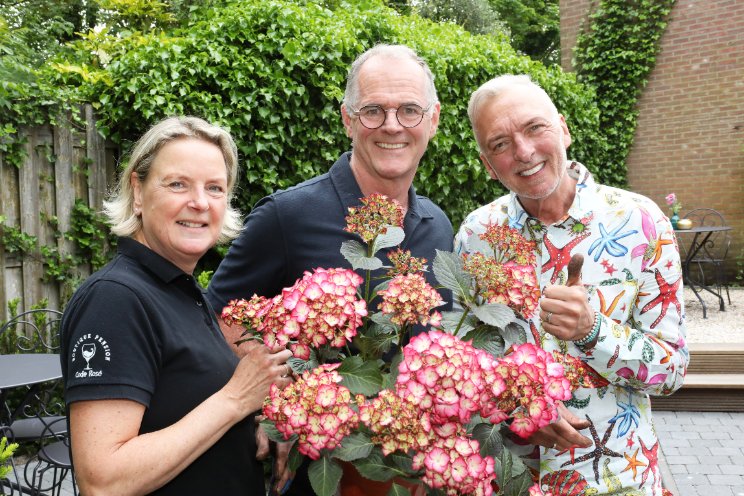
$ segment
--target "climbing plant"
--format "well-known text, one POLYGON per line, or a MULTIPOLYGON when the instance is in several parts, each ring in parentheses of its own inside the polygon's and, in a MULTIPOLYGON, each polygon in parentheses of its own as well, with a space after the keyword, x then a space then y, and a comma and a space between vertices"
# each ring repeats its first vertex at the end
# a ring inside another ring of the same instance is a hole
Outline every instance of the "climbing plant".
POLYGON ((660 39, 666 29, 669 14, 674 4, 674 0, 600 0, 596 9, 589 15, 589 27, 578 36, 575 53, 575 65, 579 80, 593 87, 596 92, 596 103, 600 111, 599 130, 603 137, 602 145, 595 150, 600 154, 598 162, 608 183, 621 186, 626 184, 627 170, 625 162, 631 148, 636 128, 638 115, 637 101, 655 64, 660 39))

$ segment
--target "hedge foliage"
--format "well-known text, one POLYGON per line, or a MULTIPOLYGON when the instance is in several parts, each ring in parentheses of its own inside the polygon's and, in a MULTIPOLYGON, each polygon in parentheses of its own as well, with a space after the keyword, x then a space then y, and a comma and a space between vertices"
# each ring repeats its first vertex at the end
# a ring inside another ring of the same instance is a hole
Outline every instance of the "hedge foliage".
POLYGON ((593 151, 603 143, 598 131, 598 112, 592 92, 556 67, 548 68, 514 52, 505 39, 470 34, 454 24, 439 24, 414 16, 403 16, 372 0, 366 5, 340 3, 332 10, 311 1, 259 0, 233 0, 223 7, 193 10, 190 25, 168 32, 98 42, 98 50, 92 53, 89 41, 80 48, 96 55, 86 66, 78 62, 56 65, 64 79, 82 90, 81 99, 93 102, 101 119, 102 131, 113 139, 126 144, 137 138, 152 122, 171 114, 194 114, 221 124, 234 134, 240 150, 242 171, 237 205, 246 213, 260 197, 323 172, 351 145, 344 132, 339 110, 348 69, 357 55, 378 42, 408 44, 428 61, 435 75, 442 108, 440 127, 420 166, 415 187, 440 205, 457 225, 469 211, 503 193, 499 185, 489 179, 479 161, 466 110, 470 93, 489 78, 504 73, 528 73, 552 96, 566 117, 575 141, 568 155, 585 163, 604 180, 602 170, 592 161, 593 151))

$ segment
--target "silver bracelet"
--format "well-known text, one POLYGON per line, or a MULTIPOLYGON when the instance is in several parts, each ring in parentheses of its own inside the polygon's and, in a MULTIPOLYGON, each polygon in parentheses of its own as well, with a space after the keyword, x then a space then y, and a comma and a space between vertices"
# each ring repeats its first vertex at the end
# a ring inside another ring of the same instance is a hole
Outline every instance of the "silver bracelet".
POLYGON ((587 345, 595 340, 598 336, 601 325, 602 320, 598 312, 595 311, 594 316, 594 321, 593 326, 589 333, 583 338, 573 341, 577 346, 582 347, 587 345))

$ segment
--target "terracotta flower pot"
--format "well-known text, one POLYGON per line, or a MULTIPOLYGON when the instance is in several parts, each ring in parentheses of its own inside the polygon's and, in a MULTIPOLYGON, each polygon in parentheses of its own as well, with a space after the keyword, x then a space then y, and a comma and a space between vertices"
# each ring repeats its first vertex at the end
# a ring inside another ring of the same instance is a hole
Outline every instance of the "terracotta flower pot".
POLYGON ((388 493, 394 483, 407 488, 410 492, 411 496, 425 496, 426 492, 423 483, 419 482, 414 483, 397 477, 388 481, 375 481, 367 479, 361 476, 352 463, 340 461, 343 473, 339 486, 339 496, 383 496, 388 493))

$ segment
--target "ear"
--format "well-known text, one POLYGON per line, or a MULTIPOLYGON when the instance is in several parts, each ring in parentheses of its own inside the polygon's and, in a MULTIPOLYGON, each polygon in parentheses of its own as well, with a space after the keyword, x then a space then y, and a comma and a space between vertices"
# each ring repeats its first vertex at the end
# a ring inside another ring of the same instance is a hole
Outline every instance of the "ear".
POLYGON ((132 188, 133 194, 133 207, 135 214, 141 213, 142 209, 142 185, 138 177, 136 172, 133 171, 130 176, 130 184, 132 188))
POLYGON ((429 137, 429 139, 432 139, 436 133, 438 126, 440 115, 441 104, 438 101, 434 106, 432 110, 429 137))
POLYGON ((484 165, 491 179, 498 180, 498 178, 494 170, 491 165, 485 157, 486 156, 482 153, 481 152, 479 156, 481 161, 484 165))
POLYGON ((353 139, 353 130, 350 116, 347 111, 345 103, 341 107, 342 120, 345 128, 347 137, 353 139))
POLYGON ((560 123, 561 129, 563 136, 564 145, 566 149, 569 147, 572 142, 571 135, 564 117, 562 114, 559 114, 560 123))

